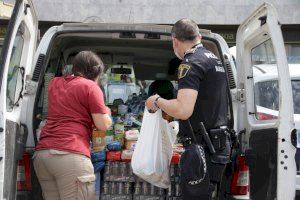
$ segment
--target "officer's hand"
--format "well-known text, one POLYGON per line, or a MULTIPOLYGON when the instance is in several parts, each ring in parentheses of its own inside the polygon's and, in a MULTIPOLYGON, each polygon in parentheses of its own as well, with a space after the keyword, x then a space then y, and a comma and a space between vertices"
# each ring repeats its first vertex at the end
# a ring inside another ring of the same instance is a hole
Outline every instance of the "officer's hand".
POLYGON ((154 105, 154 101, 155 101, 158 96, 159 98, 159 95, 152 95, 154 96, 150 96, 145 103, 146 106, 148 110, 156 111, 158 108, 154 105))

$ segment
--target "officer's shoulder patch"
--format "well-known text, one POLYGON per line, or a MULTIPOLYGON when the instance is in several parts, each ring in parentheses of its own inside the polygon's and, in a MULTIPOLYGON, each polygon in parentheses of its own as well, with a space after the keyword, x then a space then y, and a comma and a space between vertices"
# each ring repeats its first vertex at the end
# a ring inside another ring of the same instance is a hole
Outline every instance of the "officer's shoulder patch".
POLYGON ((178 69, 178 79, 180 79, 184 78, 187 74, 191 67, 187 64, 180 64, 180 65, 178 69))

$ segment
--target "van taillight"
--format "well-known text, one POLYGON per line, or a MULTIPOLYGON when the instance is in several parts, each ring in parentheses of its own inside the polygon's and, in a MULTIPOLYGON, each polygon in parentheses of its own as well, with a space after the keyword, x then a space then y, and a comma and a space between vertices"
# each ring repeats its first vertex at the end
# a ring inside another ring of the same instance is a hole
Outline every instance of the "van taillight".
POLYGON ((260 120, 269 120, 275 119, 279 118, 276 116, 264 113, 257 112, 256 115, 257 119, 260 120))
POLYGON ((230 188, 230 194, 233 195, 247 195, 249 191, 249 168, 246 163, 245 156, 238 156, 238 163, 237 168, 233 175, 230 188))
POLYGON ((17 189, 20 190, 31 190, 31 177, 30 160, 30 156, 28 153, 24 153, 23 156, 22 160, 18 161, 17 178, 17 189))

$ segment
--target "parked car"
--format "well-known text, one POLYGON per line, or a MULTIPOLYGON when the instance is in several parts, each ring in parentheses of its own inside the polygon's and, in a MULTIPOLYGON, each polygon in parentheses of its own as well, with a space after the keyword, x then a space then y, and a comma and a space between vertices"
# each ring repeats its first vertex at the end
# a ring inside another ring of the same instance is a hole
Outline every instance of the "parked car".
MULTIPOLYGON (((38 25, 33 6, 30 0, 17 0, 9 25, 7 34, 2 50, 0 66, 0 141, 1 145, 0 156, 0 199, 29 199, 40 199, 40 189, 32 167, 32 157, 37 140, 37 133, 41 122, 47 115, 47 85, 52 77, 62 75, 62 67, 68 64, 68 58, 82 50, 92 50, 102 57, 105 64, 118 65, 126 64, 133 67, 135 78, 143 81, 163 79, 175 80, 176 75, 168 72, 174 56, 171 39, 171 26, 151 24, 112 24, 90 23, 72 23, 51 27, 45 34, 37 47, 38 33, 38 25)), ((219 197, 238 199, 293 199, 295 192, 295 176, 296 168, 294 158, 295 153, 294 140, 296 134, 293 130, 293 105, 290 79, 282 36, 276 12, 272 5, 265 3, 252 14, 240 27, 237 34, 238 53, 236 68, 228 47, 223 37, 208 30, 201 30, 203 45, 221 59, 228 76, 228 88, 230 107, 228 115, 229 121, 228 128, 236 131, 240 141, 240 145, 235 146, 236 157, 233 161, 232 173, 227 170, 227 176, 223 179, 225 184, 219 197), (255 117, 254 89, 252 75, 252 64, 249 59, 253 50, 259 45, 266 45, 273 40, 273 46, 268 46, 275 51, 278 72, 279 104, 279 118, 275 120, 260 120, 255 117)))

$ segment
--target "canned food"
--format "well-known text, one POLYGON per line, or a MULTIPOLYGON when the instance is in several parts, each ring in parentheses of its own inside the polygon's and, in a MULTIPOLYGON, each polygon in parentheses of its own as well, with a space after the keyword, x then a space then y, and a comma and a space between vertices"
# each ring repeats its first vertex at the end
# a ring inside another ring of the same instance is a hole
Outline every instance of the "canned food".
POLYGON ((156 195, 157 188, 153 185, 150 185, 150 195, 156 195))
POLYGON ((134 194, 136 195, 140 195, 141 193, 141 183, 140 182, 136 182, 134 188, 134 194))
POLYGON ((124 187, 123 182, 118 182, 117 185, 117 194, 122 195, 124 192, 124 187))
POLYGON ((116 194, 117 190, 116 182, 111 182, 110 185, 110 194, 116 194))
POLYGON ((173 188, 173 184, 170 184, 169 188, 168 186, 168 195, 169 197, 173 196, 174 192, 173 191, 174 186, 173 188))
POLYGON ((149 184, 147 182, 143 182, 142 185, 142 189, 143 195, 149 195, 149 184))
POLYGON ((112 168, 111 161, 110 163, 109 161, 105 163, 104 171, 104 175, 105 177, 109 177, 109 176, 111 173, 111 166, 112 168))
POLYGON ((175 195, 176 197, 181 196, 181 189, 179 183, 176 183, 175 186, 175 195))
POLYGON ((178 176, 178 165, 174 165, 174 177, 178 176))
POLYGON ((127 195, 131 194, 132 186, 133 185, 129 182, 125 182, 124 187, 124 194, 127 195))
POLYGON ((103 194, 109 194, 109 183, 108 182, 104 182, 103 187, 103 194))
POLYGON ((162 188, 158 188, 157 194, 159 195, 157 196, 161 196, 165 195, 165 190, 162 188))
POLYGON ((122 177, 126 175, 127 175, 127 170, 126 169, 127 167, 125 162, 121 162, 120 165, 120 174, 122 177))
POLYGON ((112 165, 112 174, 115 178, 116 177, 119 175, 119 162, 113 162, 112 165))
POLYGON ((170 177, 174 177, 175 175, 175 168, 174 164, 171 164, 170 169, 170 177))

